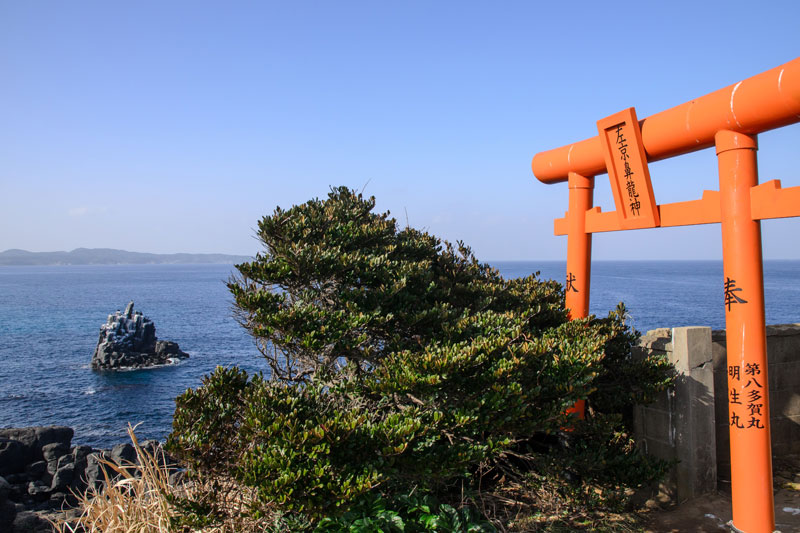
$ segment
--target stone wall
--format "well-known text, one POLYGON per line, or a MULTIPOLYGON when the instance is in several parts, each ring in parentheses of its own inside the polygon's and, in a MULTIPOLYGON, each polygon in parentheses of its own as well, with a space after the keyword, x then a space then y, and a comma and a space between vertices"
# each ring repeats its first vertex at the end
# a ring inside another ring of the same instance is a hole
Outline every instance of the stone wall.
POLYGON ((696 328, 655 329, 642 337, 638 354, 642 356, 651 353, 666 355, 675 367, 677 374, 674 386, 664 393, 653 405, 637 407, 634 413, 637 439, 647 453, 663 459, 677 462, 669 477, 661 487, 661 491, 671 498, 684 500, 715 489, 717 480, 717 470, 714 416, 714 386, 710 328, 696 328))
MULTIPOLYGON (((773 455, 778 456, 789 453, 800 453, 800 324, 767 326, 768 378, 769 382, 771 437, 773 455)), ((722 331, 712 331, 715 390, 719 391, 716 395, 715 415, 717 430, 717 449, 718 479, 721 486, 730 485, 730 468, 727 385, 726 333, 722 331)))
MULTIPOLYGON (((653 404, 635 408, 635 432, 644 451, 660 458, 676 461, 676 466, 661 488, 664 494, 681 501, 730 484, 730 472, 725 331, 713 331, 705 326, 652 330, 640 339, 637 355, 644 356, 649 353, 666 355, 675 366, 677 374, 676 384, 653 404)), ((770 391, 771 431, 773 454, 800 453, 800 324, 767 326, 768 375, 770 391)))

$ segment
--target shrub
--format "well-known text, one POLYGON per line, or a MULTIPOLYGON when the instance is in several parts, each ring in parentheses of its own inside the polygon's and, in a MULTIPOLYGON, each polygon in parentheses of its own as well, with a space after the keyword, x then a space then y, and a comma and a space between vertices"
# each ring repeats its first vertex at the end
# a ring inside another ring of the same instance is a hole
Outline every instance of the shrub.
POLYGON ((426 532, 457 533, 492 533, 497 530, 492 524, 482 517, 471 507, 458 508, 438 502, 435 498, 429 495, 412 494, 399 496, 390 501, 380 495, 365 499, 356 507, 337 517, 329 517, 322 519, 315 529, 313 533, 338 533, 342 532, 365 533, 371 532, 380 533, 403 533, 426 532))
POLYGON ((285 513, 308 517, 312 524, 343 515, 379 494, 391 499, 420 489, 455 502, 462 487, 476 488, 479 472, 492 472, 497 482, 508 469, 533 469, 542 456, 580 470, 584 475, 614 483, 647 482, 661 471, 633 450, 625 433, 626 411, 633 402, 645 401, 669 383, 668 365, 660 359, 632 360, 630 346, 637 336, 624 325, 624 307, 604 318, 567 321, 561 285, 532 276, 506 281, 492 267, 479 263, 465 244, 454 246, 411 228, 400 229, 387 213, 373 214, 374 201, 343 188, 332 190, 327 200, 314 200, 262 219, 258 233, 266 249, 251 262, 237 266, 240 275, 229 282, 242 324, 252 333, 273 371, 268 380, 233 369, 218 369, 201 387, 178 398, 169 449, 201 474, 229 476, 258 492, 253 514, 266 513, 276 502, 285 513), (588 418, 582 422, 568 419, 564 411, 578 399, 588 399, 588 418))

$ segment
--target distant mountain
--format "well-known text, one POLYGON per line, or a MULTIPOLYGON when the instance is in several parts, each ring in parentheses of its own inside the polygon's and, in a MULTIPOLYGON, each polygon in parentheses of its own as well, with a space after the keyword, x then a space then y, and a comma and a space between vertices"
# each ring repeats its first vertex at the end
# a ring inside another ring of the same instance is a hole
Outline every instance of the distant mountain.
POLYGON ((0 266, 68 265, 103 265, 126 264, 207 264, 218 263, 229 264, 251 261, 252 257, 220 254, 189 254, 185 253, 167 254, 157 254, 133 252, 121 250, 102 248, 95 249, 79 248, 68 252, 61 251, 53 252, 33 252, 17 249, 10 249, 0 253, 0 266))

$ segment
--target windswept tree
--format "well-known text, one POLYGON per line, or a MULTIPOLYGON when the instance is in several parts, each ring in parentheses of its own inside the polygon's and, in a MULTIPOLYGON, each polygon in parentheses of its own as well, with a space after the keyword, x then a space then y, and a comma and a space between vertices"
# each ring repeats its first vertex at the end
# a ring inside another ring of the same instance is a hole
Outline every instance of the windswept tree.
POLYGON ((336 188, 323 200, 316 199, 284 210, 279 208, 259 222, 258 236, 265 248, 254 260, 237 266, 239 274, 229 282, 242 325, 251 332, 272 370, 270 379, 250 378, 237 370, 218 370, 201 388, 179 397, 171 443, 174 452, 199 470, 221 472, 257 489, 263 505, 276 501, 291 511, 317 519, 346 509, 371 494, 394 495, 422 489, 442 495, 456 485, 475 484, 480 472, 513 470, 519 473, 543 464, 579 471, 582 478, 607 479, 613 484, 647 481, 660 471, 634 451, 626 434, 626 411, 634 403, 647 401, 670 382, 669 364, 659 358, 635 359, 630 352, 636 336, 624 324, 624 311, 612 312, 608 318, 569 321, 563 308, 564 292, 557 282, 539 280, 536 274, 508 281, 490 266, 479 262, 465 244, 452 245, 422 231, 400 226, 386 213, 374 213, 375 201, 345 188, 336 188), (587 399, 588 417, 583 422, 567 419, 566 409, 579 399, 587 399))
POLYGON ((460 243, 455 247, 414 228, 400 229, 388 213, 374 214, 375 198, 366 199, 345 188, 333 189, 326 200, 312 200, 284 211, 279 208, 260 222, 258 236, 265 248, 252 262, 238 265, 240 275, 229 283, 243 325, 250 331, 278 380, 304 381, 319 370, 360 373, 373 369, 389 354, 405 350, 417 351, 436 342, 454 343, 466 339, 470 333, 457 327, 461 320, 485 311, 500 312, 525 309, 533 297, 541 309, 530 326, 545 327, 564 321, 559 289, 555 283, 541 284, 531 295, 509 285, 490 266, 479 264, 467 247, 460 243))

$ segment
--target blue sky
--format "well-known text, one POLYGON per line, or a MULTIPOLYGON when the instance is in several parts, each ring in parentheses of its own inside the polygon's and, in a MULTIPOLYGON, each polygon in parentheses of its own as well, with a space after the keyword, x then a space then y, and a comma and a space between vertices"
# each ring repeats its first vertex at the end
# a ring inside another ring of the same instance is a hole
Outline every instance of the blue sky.
MULTIPOLYGON (((553 219, 562 216, 568 202, 566 185, 541 185, 530 172, 533 154, 596 135, 596 120, 633 105, 640 119, 779 65, 800 56, 800 2, 446 2, 159 2, 0 1, 0 249, 17 248, 39 251, 106 246, 146 252, 213 252, 251 254, 260 249, 253 233, 259 219, 273 210, 327 194, 330 185, 347 185, 377 197, 378 209, 449 240, 463 239, 483 259, 565 259, 566 238, 553 236, 553 219)), ((721 259, 718 225, 598 234, 594 239, 594 259, 721 259)), ((698 199, 704 189, 717 189, 716 159, 712 149, 650 165, 657 203, 698 199)), ((800 124, 760 135, 759 166, 761 181, 780 177, 784 186, 798 185, 800 124)), ((763 222, 765 258, 800 258, 800 219, 763 222)), ((607 176, 597 176, 596 204, 613 209, 607 176)))

